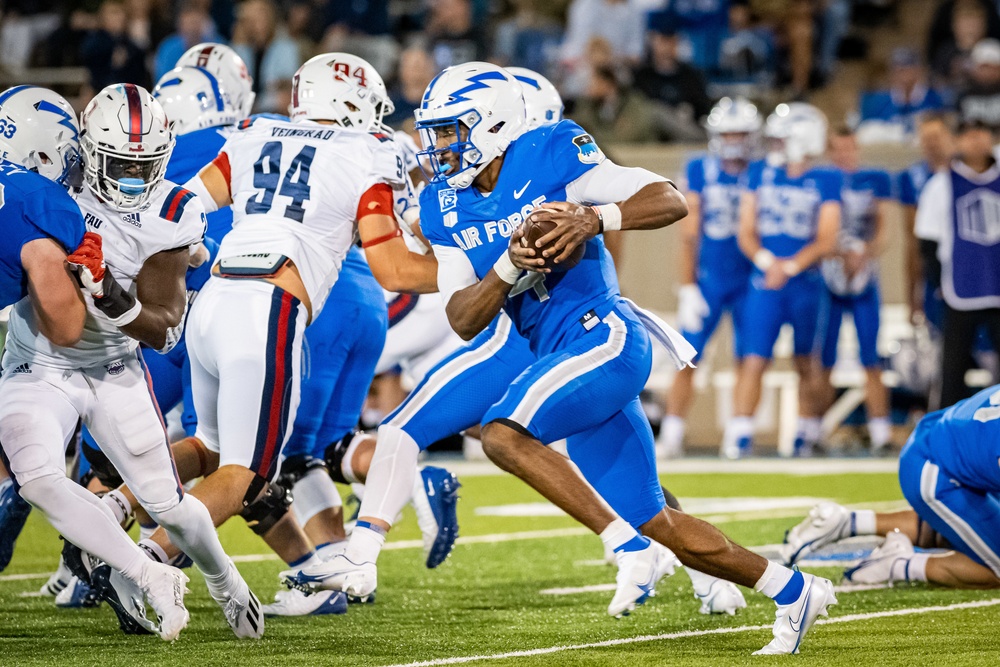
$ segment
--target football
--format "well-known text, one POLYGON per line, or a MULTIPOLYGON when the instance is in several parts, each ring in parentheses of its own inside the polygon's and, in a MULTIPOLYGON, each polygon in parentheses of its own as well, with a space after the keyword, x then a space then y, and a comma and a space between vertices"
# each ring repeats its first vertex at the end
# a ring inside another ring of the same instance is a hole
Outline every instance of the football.
MULTIPOLYGON (((521 240, 522 247, 529 247, 556 227, 556 223, 547 220, 537 221, 530 214, 525 221, 525 233, 521 240)), ((565 271, 577 265, 582 259, 585 253, 585 243, 581 243, 565 261, 558 263, 554 263, 554 257, 546 258, 545 268, 558 272, 565 271)), ((554 245, 550 243, 546 247, 536 249, 542 251, 554 245)))

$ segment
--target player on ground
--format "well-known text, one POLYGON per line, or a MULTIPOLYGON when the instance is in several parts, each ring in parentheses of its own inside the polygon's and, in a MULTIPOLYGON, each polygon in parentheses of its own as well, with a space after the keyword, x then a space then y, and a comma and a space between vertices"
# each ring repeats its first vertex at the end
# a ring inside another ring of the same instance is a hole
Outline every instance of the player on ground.
POLYGON ((822 262, 821 269, 829 295, 830 309, 821 356, 824 375, 823 385, 828 391, 827 407, 833 402, 833 388, 830 382, 831 371, 837 359, 837 350, 843 315, 850 312, 857 334, 861 361, 866 373, 865 395, 871 451, 877 454, 890 443, 889 393, 882 381, 883 366, 877 347, 880 313, 880 300, 878 274, 878 258, 887 246, 888 225, 886 217, 890 214, 892 187, 890 175, 882 169, 860 167, 860 152, 855 135, 849 128, 843 127, 836 130, 830 138, 829 154, 831 162, 843 172, 842 206, 842 224, 834 255, 822 262))
MULTIPOLYGON (((516 81, 502 69, 483 63, 469 63, 448 69, 432 81, 417 112, 418 127, 424 132, 434 176, 421 197, 422 227, 440 263, 439 278, 452 326, 469 340, 489 326, 503 307, 538 359, 508 387, 494 388, 494 403, 483 418, 484 450, 502 467, 516 474, 612 544, 619 555, 620 589, 608 612, 618 615, 632 608, 649 593, 667 555, 615 515, 563 458, 540 444, 569 436, 569 452, 586 477, 619 513, 677 552, 683 562, 729 575, 779 598, 775 639, 763 652, 789 653, 796 650, 802 634, 834 599, 830 582, 787 570, 737 547, 709 524, 665 508, 655 468, 652 437, 637 398, 651 366, 648 322, 619 296, 612 267, 598 235, 602 229, 661 227, 687 214, 683 199, 666 180, 644 171, 623 169, 606 160, 589 135, 568 121, 522 134, 524 111, 516 81), (581 243, 586 243, 583 261, 567 270, 550 273, 534 249, 521 246, 523 218, 529 216, 556 222, 550 256, 565 261, 581 243), (608 202, 593 210, 564 200, 608 202), (525 278, 519 266, 533 268, 525 278)), ((393 520, 403 483, 385 483, 401 471, 397 461, 415 461, 419 448, 408 434, 383 424, 360 517, 346 553, 322 565, 285 575, 294 585, 370 591, 377 585, 374 559, 393 520)))
POLYGON ((814 166, 814 161, 826 151, 827 120, 817 108, 801 103, 781 104, 768 119, 765 132, 778 146, 768 154, 768 160, 754 163, 748 172, 747 189, 741 198, 739 246, 755 266, 744 310, 748 321, 742 325, 745 355, 734 392, 734 415, 726 426, 721 453, 726 459, 747 456, 752 452, 753 416, 759 401, 763 375, 769 365, 781 326, 787 322, 794 328, 794 363, 799 376, 800 422, 795 444, 796 454, 807 454, 819 439, 822 389, 821 376, 814 354, 818 351, 819 332, 825 332, 824 289, 817 262, 834 249, 840 224, 841 173, 834 169, 814 166))
MULTIPOLYGON (((756 107, 747 100, 723 98, 713 109, 706 122, 709 138, 709 154, 692 159, 686 166, 686 197, 690 214, 680 223, 683 239, 680 256, 681 285, 678 290, 678 322, 686 339, 702 354, 724 313, 729 311, 734 327, 734 357, 738 374, 743 358, 742 333, 735 325, 741 322, 752 265, 738 248, 739 204, 747 169, 757 152, 761 119, 756 107)), ((686 416, 693 398, 694 367, 687 367, 677 372, 666 401, 667 413, 663 420, 657 445, 658 455, 674 458, 682 455, 686 416)))
POLYGON ((857 583, 879 583, 903 581, 925 581, 953 588, 1000 588, 1000 468, 1000 386, 993 386, 951 407, 923 417, 903 451, 899 463, 899 481, 904 495, 913 509, 881 514, 870 510, 850 510, 831 502, 818 504, 804 521, 788 532, 781 556, 791 564, 838 540, 859 535, 885 535, 886 541, 863 561, 845 571, 846 580, 857 583), (955 549, 945 554, 915 552, 914 547, 955 549))
MULTIPOLYGON (((66 256, 80 245, 85 231, 82 217, 66 190, 80 185, 80 161, 78 131, 71 107, 63 98, 48 90, 29 86, 19 86, 0 93, 0 118, 5 130, 0 135, 0 190, 4 204, 0 211, 5 236, 0 257, 3 279, 0 283, 0 307, 7 307, 28 296, 42 334, 59 345, 74 345, 82 334, 86 313, 84 300, 76 282, 66 265, 66 256)), ((15 542, 32 507, 20 495, 5 467, 0 464, 0 571, 6 568, 12 556, 15 542)))
MULTIPOLYGON (((403 183, 403 165, 394 143, 347 125, 332 103, 334 89, 343 83, 326 54, 305 63, 294 78, 292 121, 258 118, 242 122, 214 162, 189 183, 212 208, 233 205, 235 226, 223 241, 215 269, 189 315, 187 336, 198 425, 197 437, 209 451, 208 474, 191 493, 204 499, 217 524, 240 513, 259 534, 267 533, 288 510, 285 491, 270 487, 297 407, 303 331, 313 316, 320 315, 357 229, 370 257, 378 256, 376 278, 390 289, 405 284, 427 292, 436 288, 435 261, 408 253, 393 215, 392 183, 403 183)), ((309 553, 312 547, 297 526, 280 544, 283 559, 291 552, 309 553)), ((161 530, 152 536, 167 559, 179 552, 161 530)))

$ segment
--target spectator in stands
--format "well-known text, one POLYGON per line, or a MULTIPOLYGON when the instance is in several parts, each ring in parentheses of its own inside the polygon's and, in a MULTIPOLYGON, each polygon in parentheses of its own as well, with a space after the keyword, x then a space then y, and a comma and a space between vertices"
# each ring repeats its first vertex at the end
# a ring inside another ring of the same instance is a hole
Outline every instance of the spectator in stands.
POLYGON ((943 41, 933 53, 933 58, 930 63, 937 82, 943 86, 948 86, 954 89, 961 89, 967 85, 967 74, 970 69, 969 57, 975 44, 990 35, 990 25, 995 16, 995 10, 979 0, 958 0, 953 5, 950 17, 950 33, 947 40, 943 41))
POLYGON ((778 61, 783 64, 783 75, 789 78, 791 89, 791 96, 795 99, 800 99, 808 91, 813 65, 815 23, 818 21, 820 6, 815 0, 749 0, 750 6, 758 16, 775 27, 778 32, 779 44, 782 55, 778 61))
POLYGON ((488 35, 481 25, 475 22, 471 0, 434 0, 430 6, 424 30, 429 41, 432 55, 439 70, 464 62, 485 60, 489 53, 488 35))
POLYGON ((578 82, 591 80, 589 70, 600 65, 593 62, 592 53, 594 43, 601 43, 609 46, 613 66, 623 64, 630 67, 638 66, 643 56, 646 19, 638 0, 573 0, 568 11, 566 32, 561 49, 560 59, 565 72, 564 77, 567 81, 566 95, 572 99, 584 91, 578 82))
POLYGON ((703 70, 716 68, 722 40, 727 31, 729 20, 730 0, 671 0, 663 11, 650 16, 650 22, 661 21, 677 30, 683 37, 685 44, 685 51, 690 55, 687 59, 695 66, 703 70))
POLYGON ((727 84, 749 84, 755 87, 769 88, 774 85, 776 72, 775 53, 776 48, 773 31, 767 26, 754 21, 752 12, 748 4, 734 1, 729 10, 728 34, 722 40, 716 66, 710 75, 714 82, 727 84))
POLYGON ((90 72, 90 87, 96 91, 114 83, 133 83, 146 87, 150 87, 149 75, 145 66, 146 53, 128 37, 127 31, 127 16, 124 3, 120 0, 105 0, 101 5, 98 12, 98 29, 90 32, 81 47, 81 60, 90 72))
POLYGON ((288 108, 280 105, 279 92, 290 87, 290 81, 302 61, 296 42, 291 39, 280 24, 276 5, 270 0, 247 0, 239 6, 237 23, 234 29, 233 47, 244 61, 254 82, 254 90, 257 94, 256 111, 286 113, 288 108))
POLYGON ((670 24, 658 19, 651 22, 649 37, 649 52, 646 63, 635 72, 635 87, 655 104, 659 129, 658 134, 674 140, 700 140, 705 137, 699 122, 711 109, 711 101, 707 95, 705 81, 700 71, 688 64, 680 61, 678 55, 679 37, 670 24))
POLYGON ((216 31, 210 16, 201 2, 190 1, 183 4, 178 13, 176 23, 176 32, 163 40, 157 49, 154 60, 154 71, 153 76, 157 81, 164 74, 175 66, 181 55, 190 47, 201 42, 223 40, 216 31))
POLYGON ((0 20, 0 65, 6 68, 22 68, 28 66, 36 44, 44 40, 60 27, 59 3, 54 0, 5 0, 2 6, 2 20, 0 20))
POLYGON ((557 52, 562 38, 562 31, 559 23, 540 9, 536 0, 512 0, 514 14, 498 24, 494 36, 492 59, 503 66, 520 66, 545 74, 551 70, 552 55, 557 52))
MULTIPOLYGON (((1000 38, 1000 16, 997 5, 990 0, 945 0, 938 8, 933 18, 927 42, 926 59, 935 69, 938 62, 949 62, 950 54, 954 53, 959 36, 956 32, 956 12, 965 15, 957 17, 958 33, 962 33, 962 41, 966 43, 966 52, 983 37, 1000 38)), ((944 77, 949 73, 947 69, 939 73, 944 77)))
POLYGON ((400 56, 398 71, 395 84, 390 90, 390 96, 396 109, 393 114, 385 118, 385 122, 394 128, 398 128, 407 120, 413 117, 414 110, 419 106, 424 91, 438 71, 431 55, 424 49, 416 45, 403 51, 400 56))
POLYGON ((942 290, 945 304, 940 403, 938 408, 948 407, 971 394, 965 383, 965 372, 974 366, 972 356, 978 328, 985 327, 994 349, 1000 350, 1000 217, 997 213, 1000 196, 1000 169, 993 155, 993 134, 989 126, 976 119, 964 119, 955 137, 958 154, 948 170, 939 172, 930 179, 920 196, 916 220, 916 234, 919 238, 937 243, 937 256, 941 263, 942 290))
POLYGON ((917 115, 926 111, 938 110, 945 107, 941 95, 927 84, 926 74, 916 51, 901 46, 892 52, 890 60, 890 89, 864 93, 860 102, 860 124, 858 128, 858 140, 864 143, 903 141, 912 136, 917 115))
POLYGON ((978 119, 986 123, 995 131, 1000 130, 1000 41, 991 38, 982 40, 973 48, 970 58, 972 67, 970 74, 970 86, 960 94, 957 106, 962 117, 978 119))
POLYGON ((345 51, 366 59, 378 72, 390 72, 395 66, 399 48, 391 33, 388 3, 383 0, 326 0, 321 3, 304 3, 325 5, 325 16, 320 17, 325 28, 321 43, 323 52, 345 51))
POLYGON ((572 115, 574 120, 590 132, 598 143, 626 143, 655 141, 657 137, 652 110, 647 100, 639 93, 633 90, 628 79, 627 71, 604 66, 598 68, 593 72, 590 85, 585 97, 579 100, 572 115))
MULTIPOLYGON (((287 8, 286 29, 289 37, 296 42, 301 62, 305 61, 319 53, 317 40, 314 38, 316 31, 318 9, 308 0, 294 0, 287 8)), ((336 50, 344 50, 354 53, 358 51, 344 48, 336 50)))

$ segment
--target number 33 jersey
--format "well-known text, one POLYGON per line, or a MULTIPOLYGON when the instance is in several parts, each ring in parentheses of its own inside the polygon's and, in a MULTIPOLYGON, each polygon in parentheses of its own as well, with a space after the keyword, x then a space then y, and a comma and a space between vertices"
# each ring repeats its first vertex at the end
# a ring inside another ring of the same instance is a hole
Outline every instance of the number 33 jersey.
POLYGON ((387 136, 305 121, 294 122, 261 117, 241 121, 238 130, 225 143, 215 163, 229 180, 233 204, 233 229, 222 241, 218 257, 222 259, 257 253, 275 253, 286 256, 296 265, 313 306, 313 318, 318 315, 337 277, 344 258, 354 239, 356 220, 369 214, 393 215, 393 211, 359 210, 359 206, 380 206, 362 195, 378 184, 399 185, 404 182, 404 165, 398 146, 387 136))

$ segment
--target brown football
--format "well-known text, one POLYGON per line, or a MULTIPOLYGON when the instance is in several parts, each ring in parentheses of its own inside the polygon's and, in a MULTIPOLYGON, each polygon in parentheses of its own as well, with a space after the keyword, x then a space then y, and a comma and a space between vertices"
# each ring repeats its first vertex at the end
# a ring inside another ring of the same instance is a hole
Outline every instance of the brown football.
MULTIPOLYGON (((535 221, 530 215, 525 221, 525 234, 521 239, 522 247, 533 247, 535 242, 556 227, 556 223, 551 221, 535 221)), ((577 265, 584 258, 586 243, 581 243, 566 260, 556 264, 553 257, 546 258, 545 267, 555 272, 565 271, 577 265)), ((542 248, 535 248, 540 252, 551 247, 552 243, 542 248)))

